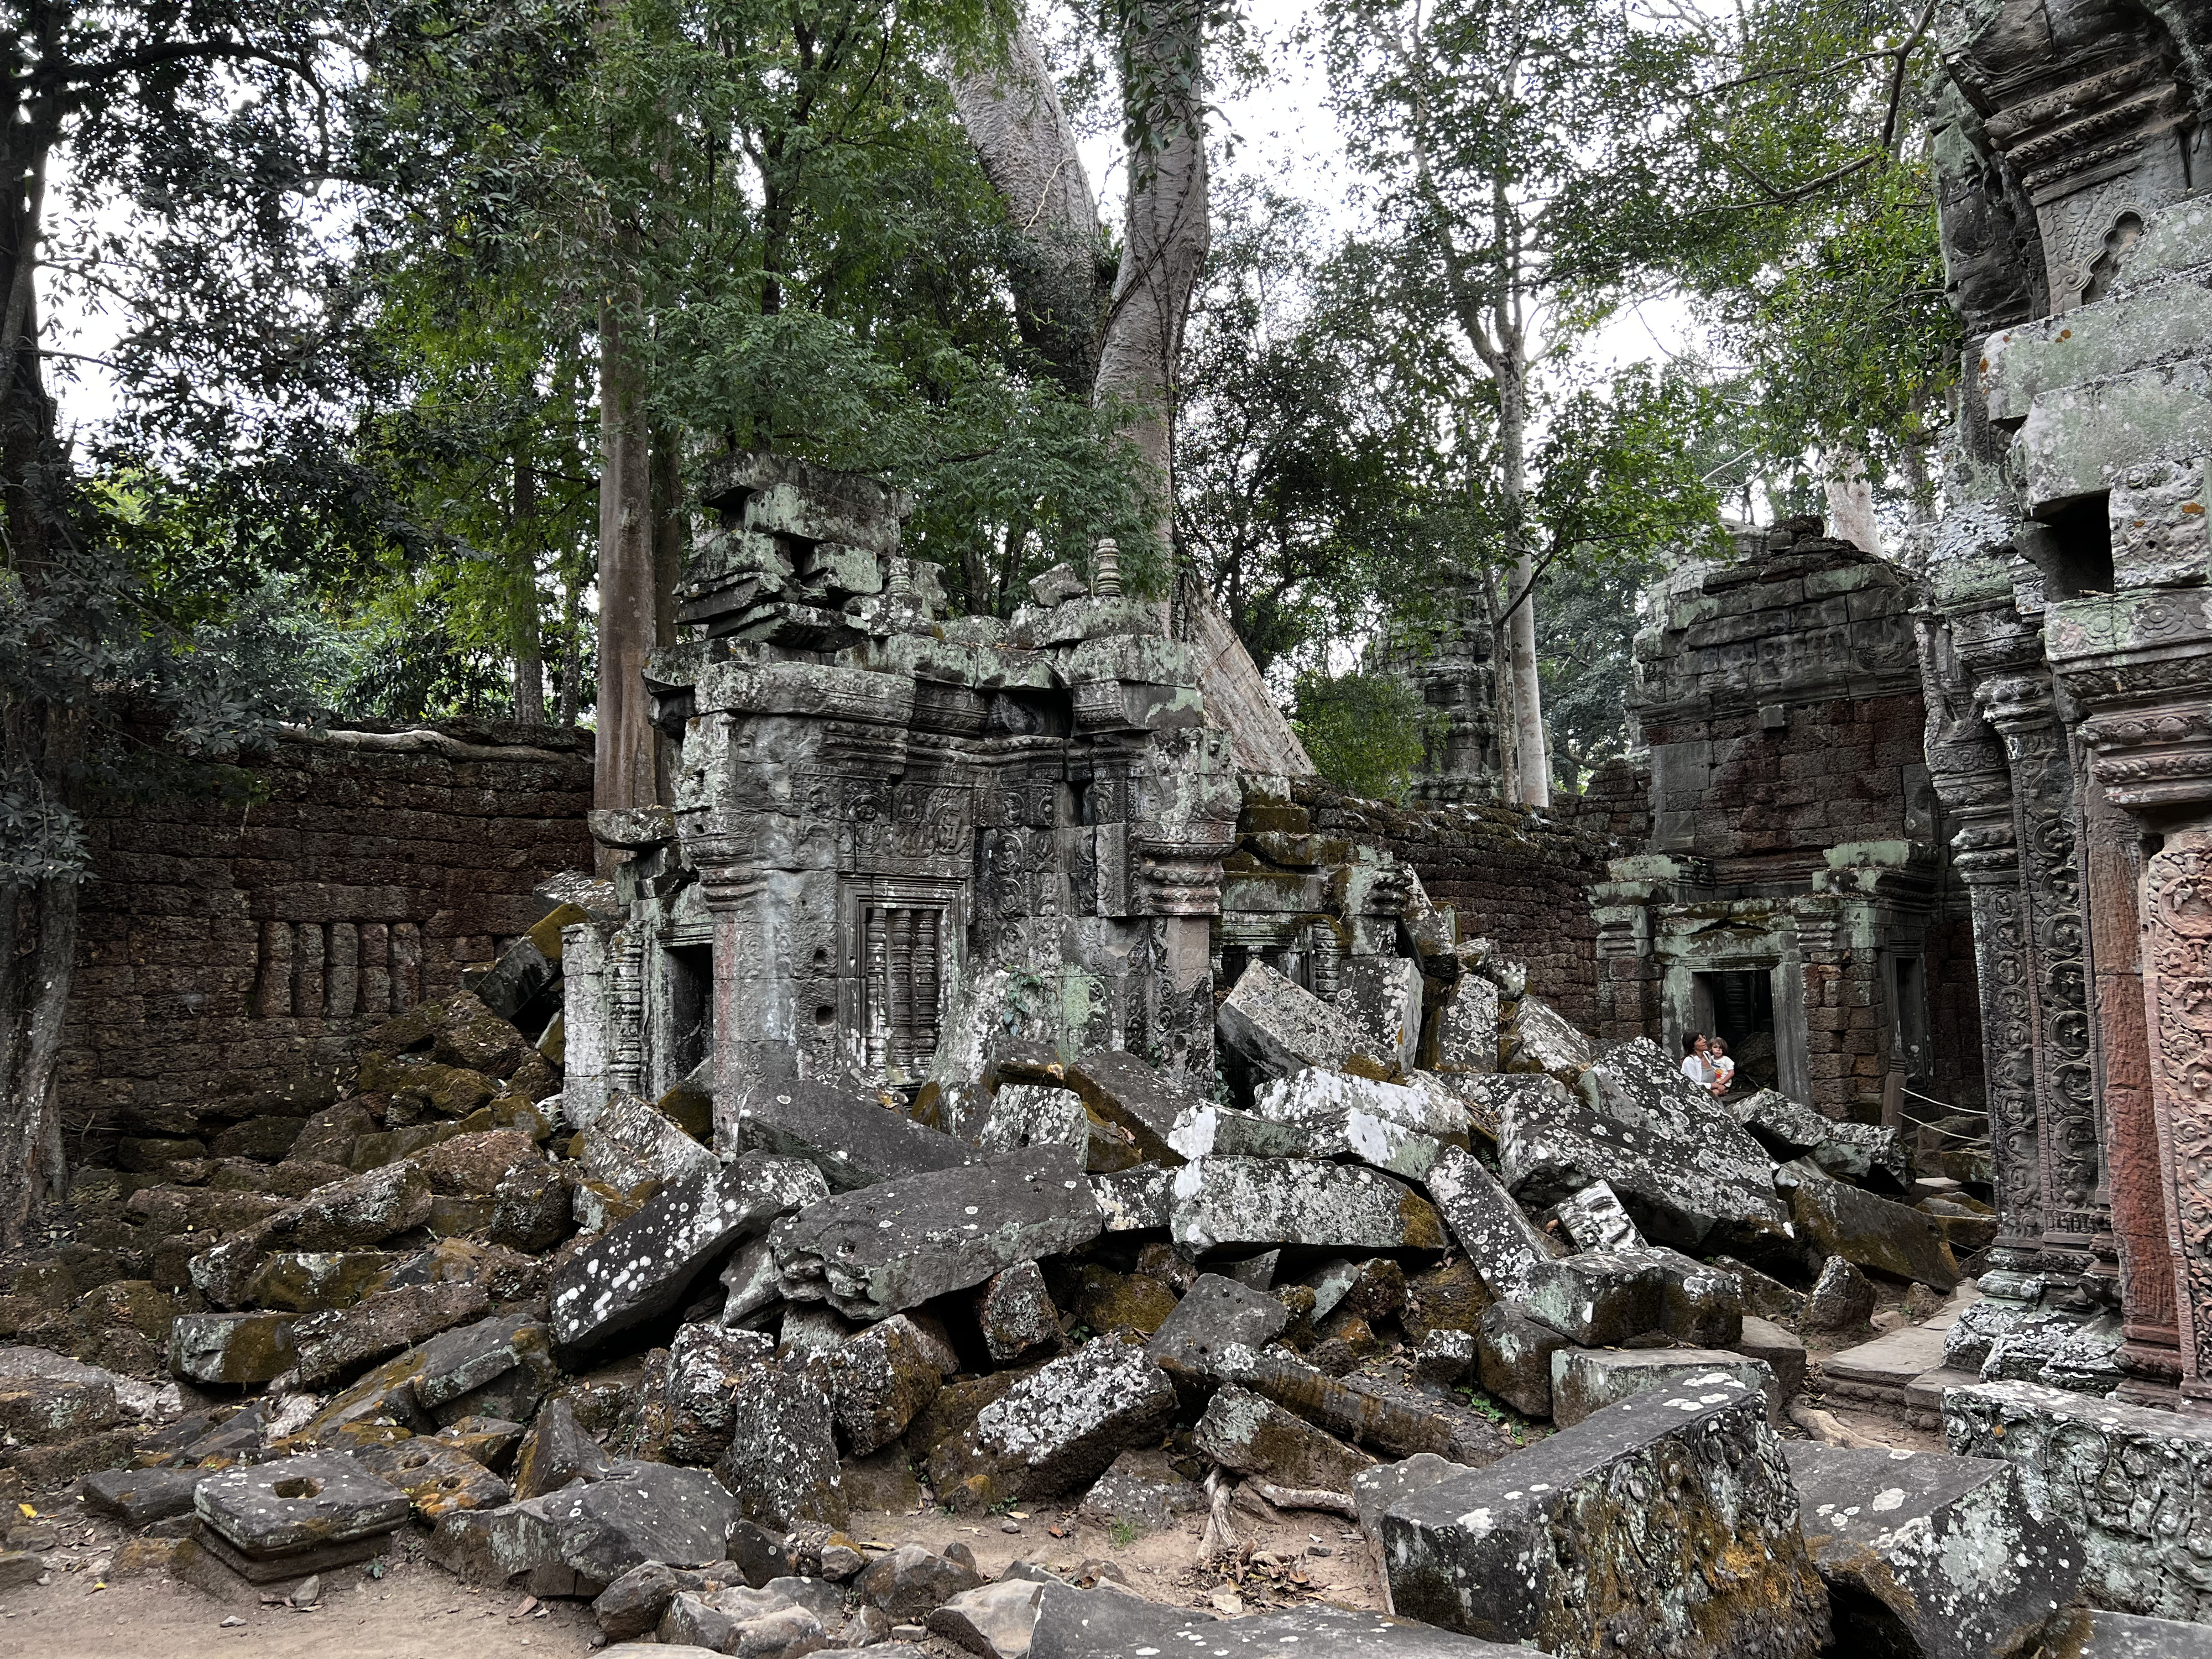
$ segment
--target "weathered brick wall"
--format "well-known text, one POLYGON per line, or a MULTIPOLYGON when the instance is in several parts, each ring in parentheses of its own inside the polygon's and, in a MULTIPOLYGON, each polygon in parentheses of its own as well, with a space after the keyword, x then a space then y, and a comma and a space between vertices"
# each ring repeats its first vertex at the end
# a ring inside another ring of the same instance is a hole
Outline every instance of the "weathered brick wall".
POLYGON ((94 875, 81 897, 79 948, 60 1074, 64 1123, 76 1134, 104 1126, 119 1109, 192 1102, 275 1085, 335 1057, 348 1037, 393 1012, 456 988, 462 966, 484 960, 544 914, 532 888, 562 869, 590 867, 591 735, 510 726, 447 726, 434 732, 355 730, 289 738, 252 765, 263 798, 244 805, 183 795, 97 815, 88 824, 94 875))
POLYGON ((1293 798, 1311 814, 1316 830, 1368 842, 1403 860, 1415 869, 1433 903, 1457 910, 1462 937, 1487 937, 1502 954, 1527 963, 1529 989, 1585 1030, 1597 1024, 1595 929, 1586 893, 1588 884, 1605 878, 1607 860, 1628 850, 1609 835, 1584 829, 1581 801, 1571 797, 1553 813, 1497 805, 1401 807, 1343 795, 1317 781, 1300 781, 1293 798))
POLYGON ((1607 760, 1594 769, 1582 795, 1565 802, 1562 808, 1580 829, 1612 838, 1620 843, 1620 857, 1642 853, 1650 836, 1651 774, 1648 757, 1634 759, 1624 757, 1607 760))
MULTIPOLYGON (((1930 1085, 1923 1091, 1947 1104, 1979 1110, 1985 1103, 1984 1066, 1978 986, 1971 917, 1963 914, 1946 916, 1930 926, 1926 938, 1925 963, 1929 1028, 1930 1085)), ((1924 1103, 1906 1103, 1925 1111, 1924 1103)))

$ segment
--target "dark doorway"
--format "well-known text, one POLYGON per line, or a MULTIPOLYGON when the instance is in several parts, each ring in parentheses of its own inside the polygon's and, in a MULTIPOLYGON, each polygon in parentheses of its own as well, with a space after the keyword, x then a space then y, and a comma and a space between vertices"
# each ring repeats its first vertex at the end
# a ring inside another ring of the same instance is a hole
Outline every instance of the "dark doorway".
POLYGON ((1778 1067, 1771 977, 1768 969, 1756 969, 1698 973, 1696 979, 1712 1010, 1711 1035, 1722 1038, 1736 1065, 1736 1090, 1778 1087, 1778 1067))
POLYGON ((669 1048, 666 1084, 671 1087, 684 1079, 713 1053, 713 955, 710 945, 671 947, 666 950, 669 1048))

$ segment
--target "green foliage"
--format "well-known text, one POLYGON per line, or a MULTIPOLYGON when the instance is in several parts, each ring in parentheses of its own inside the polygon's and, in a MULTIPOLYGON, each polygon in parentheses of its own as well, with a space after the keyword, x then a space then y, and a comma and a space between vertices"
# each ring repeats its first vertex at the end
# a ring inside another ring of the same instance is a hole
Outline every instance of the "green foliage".
POLYGON ((1418 698, 1403 683, 1386 674, 1361 672, 1333 677, 1313 672, 1298 677, 1293 726, 1321 776, 1349 793, 1364 798, 1403 801, 1424 755, 1428 719, 1418 698))

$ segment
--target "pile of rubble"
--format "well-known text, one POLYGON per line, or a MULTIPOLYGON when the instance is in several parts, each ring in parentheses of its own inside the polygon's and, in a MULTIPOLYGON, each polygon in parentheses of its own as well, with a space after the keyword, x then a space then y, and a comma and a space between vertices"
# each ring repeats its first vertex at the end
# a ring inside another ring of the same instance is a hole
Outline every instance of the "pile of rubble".
POLYGON ((1648 1042, 1593 1048, 1479 945, 1452 947, 1463 973, 1430 1010, 1413 963, 1329 1003, 1255 962, 1218 1009, 1231 1083, 1200 1099, 1131 1054, 1009 1047, 970 1085, 910 1100, 787 1074, 760 1080, 720 1122, 696 1086, 569 1111, 561 1094, 561 929, 595 901, 581 886, 472 988, 370 1032, 343 1088, 256 1096, 200 1114, 141 1114, 112 1171, 80 1180, 76 1240, 15 1275, 0 1385, 14 1498, 77 1484, 85 1505, 146 1532, 132 1549, 179 1572, 288 1582, 368 1559, 419 1522, 431 1558, 473 1582, 591 1599, 605 1635, 762 1656, 944 1638, 984 1655, 1099 1655, 1320 1640, 1329 1652, 1479 1653, 1516 1642, 1555 1651, 1804 1655, 1862 1629, 1909 1653, 2022 1652, 2076 1596, 2084 1552, 2060 1523, 2031 1509, 2008 1466, 1781 1440, 1807 1363, 1797 1327, 1863 1325, 1873 1305, 1866 1273, 1948 1292, 1988 1214, 1953 1182, 1919 1183, 1893 1132, 1832 1122, 1769 1091, 1726 1105, 1694 1087, 1648 1042), (854 1516, 937 1506, 964 1516, 1050 1501, 1127 1537, 1204 1515, 1206 1553, 1235 1556, 1241 1513, 1337 1512, 1370 1540, 1387 1607, 1442 1630, 1315 1606, 1205 1624, 1086 1572, 1082 1587, 1024 1564, 988 1583, 969 1551, 871 1543, 854 1516))

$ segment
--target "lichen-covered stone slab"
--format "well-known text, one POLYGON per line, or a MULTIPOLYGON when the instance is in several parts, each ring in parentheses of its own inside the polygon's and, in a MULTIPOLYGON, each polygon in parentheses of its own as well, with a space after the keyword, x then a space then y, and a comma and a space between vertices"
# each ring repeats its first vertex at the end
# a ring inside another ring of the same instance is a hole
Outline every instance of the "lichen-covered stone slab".
POLYGON ((1591 1040, 1541 999, 1523 994, 1518 1000, 1511 1020, 1505 1029, 1505 1065, 1511 1072, 1547 1073, 1571 1085, 1595 1059, 1591 1040))
POLYGON ((300 1382, 310 1389, 325 1389, 378 1361, 466 1322, 480 1319, 490 1310, 490 1297, 482 1285, 461 1283, 402 1285, 371 1295, 350 1309, 300 1316, 291 1333, 297 1348, 296 1370, 300 1382))
POLYGON ((1265 1158, 1206 1158, 1173 1172, 1170 1234, 1176 1243, 1194 1251, 1237 1245, 1301 1244, 1364 1249, 1440 1249, 1444 1244, 1443 1224, 1434 1206, 1408 1187, 1377 1171, 1322 1163, 1265 1158))
POLYGON ((1064 1584, 1043 1584, 1028 1648, 1028 1659, 1132 1659, 1132 1656, 1256 1656, 1321 1655, 1335 1659, 1526 1659, 1526 1649, 1508 1647, 1380 1614, 1321 1605, 1231 1620, 1217 1620, 1105 1586, 1087 1592, 1064 1584))
POLYGON ((957 1361, 939 1333, 927 1332, 902 1313, 870 1326, 840 1345, 827 1356, 834 1413, 848 1449, 854 1456, 864 1456, 893 1442, 931 1401, 957 1361))
POLYGON ((1651 1247, 1639 1253, 1655 1265, 1660 1279, 1661 1309, 1660 1327, 1684 1344, 1704 1347, 1727 1347, 1736 1342, 1742 1330, 1744 1302, 1741 1282, 1735 1274, 1667 1247, 1651 1247))
POLYGON ((605 1480, 574 1486, 497 1509, 455 1511, 442 1517, 432 1536, 431 1557, 471 1583, 520 1587, 539 1595, 596 1597, 623 1576, 649 1560, 678 1568, 705 1568, 725 1560, 738 1519, 736 1502, 710 1473, 663 1464, 626 1462, 615 1465, 605 1480))
POLYGON ((302 1200, 272 1216, 253 1231, 256 1246, 269 1250, 331 1251, 371 1246, 423 1224, 429 1216, 431 1191, 427 1176, 410 1162, 384 1167, 319 1188, 302 1200))
POLYGON ((1079 1507, 1083 1518, 1101 1526, 1125 1525, 1142 1533, 1164 1531, 1179 1516, 1205 1508, 1207 1502, 1198 1486, 1178 1473, 1164 1450, 1152 1449, 1123 1451, 1091 1486, 1079 1507))
POLYGON ((1390 1061, 1401 1073, 1413 1071, 1422 1032, 1423 983, 1419 964, 1409 957, 1352 957, 1341 965, 1336 1002, 1368 1038, 1376 1054, 1390 1061))
POLYGON ((745 1519, 781 1532, 808 1521, 842 1528, 850 1514, 839 1468, 832 1395, 823 1370, 792 1355, 749 1366, 738 1375, 730 1399, 730 1439, 715 1470, 745 1519))
POLYGON ((726 1450, 732 1430, 732 1402, 747 1368, 774 1357, 775 1339, 759 1331, 732 1328, 703 1322, 684 1325, 671 1340, 666 1382, 670 1425, 668 1445, 671 1456, 680 1462, 713 1464, 726 1450))
POLYGON ((406 1494, 417 1517, 433 1526, 446 1514, 458 1510, 496 1508, 513 1500, 510 1485, 461 1449, 424 1437, 413 1437, 407 1440, 365 1448, 357 1455, 362 1465, 406 1494))
POLYGON ((1016 1262, 1077 1249, 1099 1235, 1103 1218, 1077 1153, 1066 1147, 1042 1146, 1003 1155, 969 1166, 902 1177, 817 1203, 777 1224, 769 1234, 787 1298, 824 1301, 854 1319, 877 1320, 947 1293, 974 1286, 1016 1262))
POLYGON ((1636 1249, 1644 1247, 1644 1240, 1610 1184, 1600 1180, 1559 1201, 1555 1210, 1560 1224, 1577 1249, 1593 1250, 1636 1249))
POLYGON ((1440 1093, 1416 1081, 1400 1085, 1343 1073, 1310 1070, 1263 1084, 1254 1092, 1254 1113, 1279 1123, 1297 1125, 1322 1137, 1342 1141, 1354 1117, 1380 1121, 1437 1141, 1465 1135, 1468 1126, 1466 1110, 1449 1091, 1440 1093))
POLYGON ((930 1462, 931 1480, 940 1501, 958 1509, 980 1508, 1007 1498, 1051 1496, 1085 1485, 1100 1474, 1122 1449, 1154 1443, 1173 1419, 1177 1400, 1171 1379, 1140 1347, 1106 1337, 1048 1363, 983 1408, 963 1435, 942 1445, 930 1462))
POLYGON ((633 1215, 571 1257, 556 1275, 550 1292, 550 1324, 557 1347, 573 1352, 593 1347, 622 1331, 677 1306, 696 1278, 740 1243, 781 1217, 829 1196, 822 1175, 811 1163, 763 1152, 750 1152, 703 1180, 684 1182, 659 1193, 633 1215))
POLYGON ((647 1181, 677 1186, 713 1175, 716 1165, 714 1153, 640 1096, 619 1093, 610 1096, 583 1131, 582 1164, 591 1177, 625 1192, 647 1181))
POLYGON ((2189 1541, 2212 1531, 2212 1422, 2196 1416, 2094 1399, 2036 1383, 1999 1382, 1947 1389, 1942 1404, 1945 1444, 1957 1456, 2001 1460, 2014 1467, 2032 1514, 2061 1522, 2079 1535, 2085 1548, 2082 1598, 2094 1607, 2184 1621, 2212 1622, 2212 1585, 2189 1541))
POLYGON ((1508 1098, 1499 1127, 1499 1158, 1506 1185, 1522 1202, 1550 1206, 1601 1179, 1609 1183, 1649 1239, 1692 1251, 1785 1234, 1790 1215, 1774 1188, 1771 1163, 1764 1151, 1711 1097, 1684 1079, 1654 1043, 1641 1039, 1613 1046, 1583 1071, 1576 1090, 1528 1090, 1508 1098))
POLYGON ((1686 1395, 1698 1394, 1732 1382, 1765 1399, 1770 1421, 1778 1419, 1781 1405, 1774 1376, 1759 1361, 1725 1352, 1677 1348, 1649 1350, 1563 1349, 1552 1357, 1553 1418, 1559 1428, 1570 1427, 1608 1406, 1653 1389, 1669 1389, 1686 1395))
POLYGON ((1941 1224, 1923 1212, 1832 1179, 1803 1159, 1787 1166, 1781 1179, 1789 1183, 1792 1218, 1808 1249, 1826 1256, 1839 1256, 1861 1267, 1899 1279, 1920 1282, 1947 1293, 1961 1277, 1941 1224))
POLYGON ((270 1381, 290 1369, 298 1358, 293 1335, 294 1316, 264 1312, 179 1315, 172 1327, 168 1358, 170 1370, 178 1376, 202 1383, 246 1384, 270 1381))
POLYGON ((1215 1156, 1290 1158, 1331 1155, 1331 1150, 1318 1149, 1305 1129, 1205 1102, 1187 1109, 1171 1127, 1166 1141, 1177 1163, 1215 1156))
POLYGON ((244 1553, 266 1558, 380 1535, 403 1524, 410 1513, 407 1496, 343 1453, 316 1453, 223 1470, 202 1480, 194 1491, 194 1510, 201 1522, 244 1553))
POLYGON ((1554 1259, 1550 1245, 1514 1199, 1477 1159, 1462 1149, 1450 1148, 1443 1152, 1426 1175, 1425 1184, 1461 1247, 1494 1297, 1506 1301, 1524 1298, 1547 1276, 1554 1259))
POLYGON ((915 1121, 857 1089, 787 1076, 757 1081, 725 1109, 717 1125, 718 1141, 726 1153, 757 1150, 806 1159, 821 1170, 832 1192, 847 1192, 893 1177, 964 1165, 975 1158, 975 1150, 952 1136, 915 1121))
POLYGON ((1522 1310, 1582 1346, 1611 1346, 1661 1327, 1665 1314, 1664 1274, 1650 1252, 1585 1252, 1553 1262, 1522 1299, 1522 1310))
POLYGON ((1279 1336, 1289 1323, 1290 1312, 1280 1300, 1220 1273, 1207 1273, 1198 1277, 1147 1344, 1147 1352, 1172 1376, 1199 1385, 1213 1380, 1215 1357, 1234 1346, 1260 1350, 1279 1336))
POLYGON ((1911 1155, 1897 1128, 1832 1119, 1771 1089, 1761 1089, 1745 1099, 1727 1103, 1731 1115, 1783 1162, 1802 1155, 1831 1176, 1856 1182, 1880 1180, 1901 1194, 1910 1189, 1914 1177, 1911 1155))
POLYGON ((1170 1222, 1173 1170, 1164 1167, 1143 1165, 1124 1170, 1089 1176, 1089 1181, 1102 1218, 1103 1230, 1108 1233, 1165 1229, 1170 1222))
POLYGON ((1821 1575, 1835 1591, 1836 1638, 1841 1650, 1874 1652, 1895 1644, 1895 1631, 1906 1632, 1920 1659, 1976 1659, 2027 1651, 2054 1613, 2072 1601, 2083 1570, 2083 1547, 2058 1519, 2032 1515, 2012 1467, 2005 1463, 1896 1449, 1845 1449, 1815 1442, 1790 1442, 1784 1449, 1801 1501, 1802 1528, 1821 1575))
POLYGON ((2195 1624, 2076 1607, 2057 1615, 2043 1634, 2044 1651, 2057 1659, 2212 1659, 2212 1625, 2195 1624))
POLYGON ((1263 1077, 1279 1079, 1309 1067, 1340 1072, 1356 1056, 1380 1067, 1382 1059, 1372 1052, 1378 1045, 1340 1011, 1312 994, 1262 962, 1255 961, 1248 966, 1217 1012, 1217 1028, 1222 1038, 1263 1077))
POLYGON ((559 1376, 551 1357, 550 1328, 525 1312, 497 1316, 434 1337, 422 1350, 414 1380, 415 1402, 443 1425, 475 1415, 526 1422, 559 1376))
POLYGON ((1218 1389, 1192 1433, 1194 1449, 1217 1464, 1238 1474, 1255 1475, 1282 1486, 1349 1493, 1355 1478, 1376 1462, 1370 1455, 1358 1451, 1267 1399, 1234 1384, 1218 1389))
POLYGON ((1437 1066, 1444 1073, 1493 1073, 1498 1063, 1499 999, 1496 987, 1478 975, 1464 974, 1454 984, 1449 997, 1431 1016, 1437 1023, 1437 1066))
POLYGON ((116 1469, 98 1471, 85 1477, 82 1489, 86 1507, 137 1528, 192 1510, 193 1494, 199 1482, 210 1477, 208 1472, 198 1468, 153 1468, 131 1470, 116 1469))
POLYGON ((1066 1080, 1090 1111, 1129 1132, 1139 1152, 1148 1159, 1177 1162, 1167 1140, 1179 1117, 1202 1103, 1139 1057, 1121 1050, 1097 1050, 1084 1055, 1066 1072, 1066 1080))
POLYGON ((1516 1304, 1498 1301, 1484 1310, 1478 1338, 1478 1376, 1483 1390, 1525 1415, 1540 1419, 1549 1418, 1553 1412, 1552 1363, 1553 1353, 1572 1346, 1565 1336, 1527 1315, 1516 1304))
POLYGON ((1826 1593, 1798 1529, 1799 1504, 1783 1453, 1753 1390, 1732 1379, 1695 1391, 1659 1389, 1613 1406, 1493 1465, 1399 1500, 1383 1516, 1384 1554, 1394 1606, 1401 1614, 1473 1635, 1563 1653, 1668 1654, 1680 1659, 1814 1659, 1830 1634, 1826 1593))

